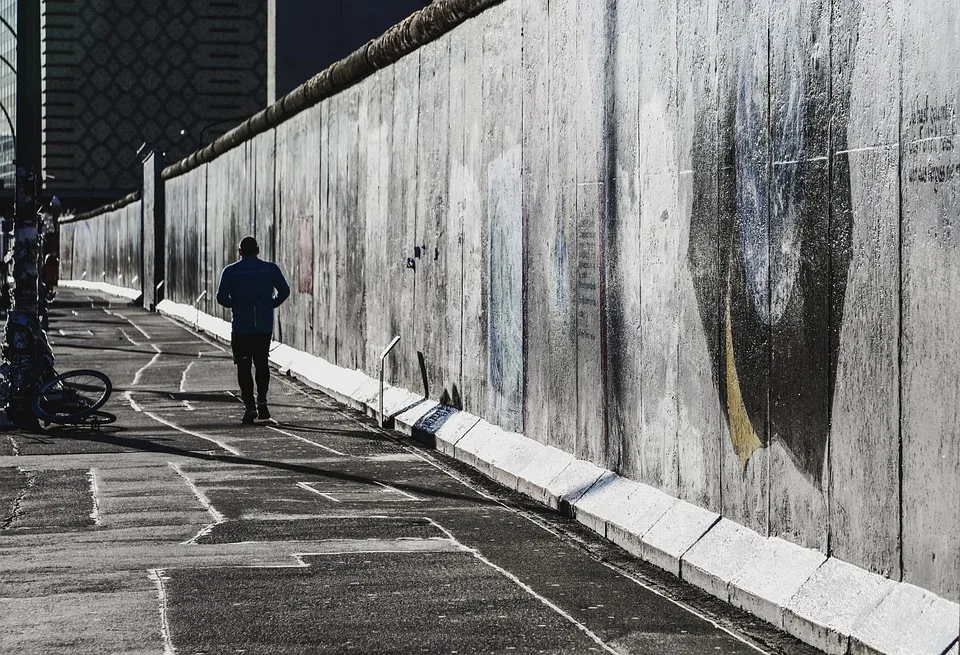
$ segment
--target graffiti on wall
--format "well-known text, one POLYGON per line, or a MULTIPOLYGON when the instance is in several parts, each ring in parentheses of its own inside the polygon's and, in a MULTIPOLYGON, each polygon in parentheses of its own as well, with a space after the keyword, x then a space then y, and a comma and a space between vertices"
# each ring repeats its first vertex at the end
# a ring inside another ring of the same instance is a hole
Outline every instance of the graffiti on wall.
MULTIPOLYGON (((797 37, 767 41, 766 17, 761 11, 744 37, 721 124, 720 171, 695 163, 695 188, 688 261, 694 273, 695 290, 714 369, 716 387, 727 415, 732 448, 745 472, 753 454, 777 438, 798 468, 817 485, 821 484, 830 426, 830 399, 835 379, 834 355, 843 309, 852 229, 849 171, 845 165, 831 167, 828 153, 845 150, 845 130, 835 130, 831 148, 827 138, 831 107, 826 99, 828 67, 806 53, 797 37), (718 212, 703 204, 719 202, 718 212), (772 62, 782 62, 778 70, 768 69, 772 62), (707 191, 720 180, 717 194, 707 191)), ((713 115, 706 106, 697 116, 697 134, 709 135, 713 115)), ((695 138, 693 162, 702 161, 695 138)), ((834 89, 841 104, 848 89, 834 89)))

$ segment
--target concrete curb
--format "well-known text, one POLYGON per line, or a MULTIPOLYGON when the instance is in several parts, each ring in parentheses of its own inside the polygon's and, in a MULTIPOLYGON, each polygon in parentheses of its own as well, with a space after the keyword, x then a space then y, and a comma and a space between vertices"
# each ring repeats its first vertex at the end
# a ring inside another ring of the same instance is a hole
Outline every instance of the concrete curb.
MULTIPOLYGON (((959 655, 960 605, 909 584, 893 581, 810 549, 773 537, 765 538, 750 529, 642 483, 632 481, 555 448, 502 429, 472 414, 439 404, 402 389, 387 386, 384 395, 385 414, 393 420, 395 429, 474 467, 499 482, 553 508, 570 512, 578 521, 637 556, 671 572, 690 583, 765 620, 829 654, 959 655)), ((270 358, 284 371, 354 408, 377 417, 379 410, 379 382, 360 371, 345 370, 322 359, 276 343, 270 358)), ((156 310, 229 341, 229 323, 209 316, 198 318, 195 308, 163 300, 156 310)))
POLYGON ((58 285, 63 287, 98 291, 125 298, 135 301, 142 297, 142 292, 138 289, 131 289, 117 286, 101 282, 66 280, 60 280, 58 285))

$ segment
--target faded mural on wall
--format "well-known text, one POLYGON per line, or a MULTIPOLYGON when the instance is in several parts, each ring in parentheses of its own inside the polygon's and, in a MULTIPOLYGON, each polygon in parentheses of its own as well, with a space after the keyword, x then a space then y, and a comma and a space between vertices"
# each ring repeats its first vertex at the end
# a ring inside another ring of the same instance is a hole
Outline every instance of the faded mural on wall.
MULTIPOLYGON (((823 60, 827 53, 805 51, 797 38, 768 39, 766 12, 753 12, 739 47, 734 95, 726 104, 728 111, 720 116, 721 144, 728 146, 721 159, 730 174, 720 177, 731 187, 722 191, 719 212, 699 205, 714 199, 710 193, 695 193, 688 255, 696 272, 695 288, 711 352, 717 391, 727 411, 732 446, 745 470, 754 452, 776 438, 783 442, 797 467, 819 486, 822 480, 830 423, 829 406, 837 371, 831 360, 843 314, 851 226, 849 213, 831 212, 831 203, 849 204, 850 187, 849 170, 831 170, 830 152, 845 149, 845 130, 834 130, 828 141, 831 106, 827 93, 830 71, 823 60), (788 62, 780 83, 774 83, 768 98, 769 60, 788 62), (704 267, 695 258, 719 251, 719 267, 704 267), (714 322, 718 313, 722 324, 718 332, 714 322), (769 55, 768 47, 781 52, 769 55)), ((712 185, 712 170, 696 165, 702 159, 694 152, 694 186, 712 185)), ((813 35, 820 28, 818 16, 791 16, 813 35)), ((705 110, 696 119, 710 121, 715 115, 705 110)), ((850 93, 840 87, 834 93, 850 93)))

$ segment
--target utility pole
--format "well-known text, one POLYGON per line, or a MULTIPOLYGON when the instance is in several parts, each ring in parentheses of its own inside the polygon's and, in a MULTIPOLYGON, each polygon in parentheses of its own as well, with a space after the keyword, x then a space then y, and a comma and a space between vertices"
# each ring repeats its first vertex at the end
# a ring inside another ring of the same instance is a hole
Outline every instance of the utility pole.
POLYGON ((3 343, 0 347, 0 402, 6 410, 7 418, 22 427, 33 427, 37 424, 31 405, 42 370, 52 370, 53 356, 39 321, 38 282, 39 249, 37 205, 42 187, 41 166, 41 117, 40 0, 18 0, 17 5, 17 47, 16 186, 14 230, 13 276, 14 280, 12 305, 7 318, 3 343))

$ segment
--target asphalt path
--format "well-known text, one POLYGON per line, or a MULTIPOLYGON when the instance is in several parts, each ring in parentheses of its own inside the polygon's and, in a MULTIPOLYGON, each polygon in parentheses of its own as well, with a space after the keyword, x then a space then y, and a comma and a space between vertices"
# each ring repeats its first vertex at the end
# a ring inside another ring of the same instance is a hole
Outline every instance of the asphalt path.
POLYGON ((735 654, 816 652, 782 633, 633 558, 569 519, 535 504, 437 452, 381 430, 370 419, 275 371, 271 389, 273 420, 241 426, 234 368, 226 346, 163 317, 96 293, 62 291, 52 308, 50 339, 61 371, 94 367, 110 375, 115 389, 105 409, 118 417, 117 423, 96 430, 53 427, 34 433, 15 431, 0 434, 0 653, 192 653, 536 653, 735 654))

